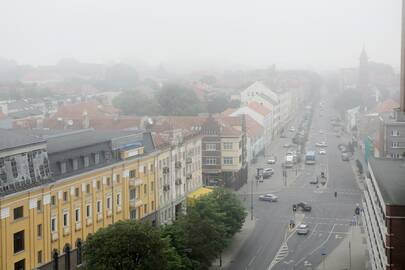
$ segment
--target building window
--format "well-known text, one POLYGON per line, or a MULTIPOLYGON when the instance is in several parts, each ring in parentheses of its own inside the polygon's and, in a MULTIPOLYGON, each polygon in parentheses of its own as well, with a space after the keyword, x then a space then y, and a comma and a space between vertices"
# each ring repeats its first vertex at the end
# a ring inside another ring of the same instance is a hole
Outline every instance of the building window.
POLYGON ((67 173, 66 172, 66 162, 60 162, 60 170, 61 174, 67 173))
POLYGON ((153 172, 154 170, 154 164, 150 164, 150 172, 153 172))
POLYGON ((130 170, 129 173, 129 177, 131 178, 135 178, 136 176, 136 170, 130 170))
POLYGON ((208 165, 216 165, 216 158, 205 158, 205 164, 208 165))
POLYGON ((391 147, 394 148, 399 148, 400 147, 400 143, 398 142, 391 142, 391 147))
POLYGON ((110 177, 108 177, 107 176, 106 181, 107 186, 110 186, 111 182, 110 184, 110 177))
POLYGON ((23 270, 27 269, 25 267, 25 259, 24 259, 22 260, 21 260, 15 263, 14 266, 14 270, 23 270))
POLYGON ((74 170, 78 170, 78 159, 73 159, 72 162, 73 167, 72 165, 73 169, 74 170))
POLYGON ((12 173, 14 178, 18 177, 17 163, 16 162, 14 158, 12 158, 11 161, 12 173))
POLYGON ((144 214, 147 214, 147 204, 145 204, 144 207, 144 214))
POLYGON ((154 202, 153 200, 151 203, 151 207, 152 209, 150 210, 154 211, 155 210, 154 207, 155 209, 154 202))
POLYGON ((145 184, 144 187, 144 194, 147 194, 147 184, 145 184))
POLYGON ((155 191, 154 190, 154 182, 151 182, 151 192, 155 191))
POLYGON ((42 237, 42 224, 38 224, 37 227, 37 237, 40 238, 42 237))
POLYGON ((68 227, 69 225, 69 215, 67 209, 65 212, 64 210, 63 217, 63 225, 64 227, 68 227))
POLYGON ((225 142, 224 144, 223 142, 223 149, 226 150, 232 150, 233 146, 233 143, 229 142, 225 142))
POLYGON ((144 167, 143 165, 143 173, 146 175, 148 173, 146 164, 144 167))
POLYGON ((18 219, 23 217, 23 206, 19 206, 21 207, 14 208, 13 212, 14 214, 14 220, 18 219))
POLYGON ((130 189, 130 197, 129 195, 130 199, 131 200, 135 200, 136 198, 136 189, 130 189))
MULTIPOLYGON (((79 197, 80 193, 80 191, 78 187, 76 187, 75 190, 75 197, 79 197)), ((64 201, 66 201, 65 198, 64 201)))
POLYGON ((37 260, 38 264, 42 264, 42 250, 40 250, 39 252, 38 250, 37 256, 37 260))
POLYGON ((84 167, 86 168, 89 167, 89 157, 88 156, 84 156, 83 159, 84 163, 84 167))
POLYGON ((87 204, 89 205, 86 205, 86 217, 91 217, 91 205, 87 204))
POLYGON ((117 206, 121 206, 121 195, 119 192, 117 195, 117 203, 116 201, 117 206))
POLYGON ((68 201, 68 192, 66 191, 64 192, 63 193, 63 201, 66 202, 68 201))
POLYGON ((14 253, 17 253, 24 250, 24 230, 14 233, 14 253))
POLYGON ((90 184, 86 184, 86 193, 90 193, 90 184))
POLYGON ((56 197, 57 196, 53 195, 51 197, 51 206, 54 206, 52 207, 56 206, 56 197))
POLYGON ((206 149, 204 150, 209 151, 216 151, 216 144, 214 143, 207 143, 206 145, 206 149))
POLYGON ((101 201, 97 201, 96 205, 97 211, 97 213, 101 213, 102 209, 101 201))
POLYGON ((101 189, 101 182, 99 181, 97 181, 96 187, 97 185, 97 190, 100 191, 101 189))
POLYGON ((75 221, 76 223, 80 222, 80 208, 76 208, 75 211, 75 221))
POLYGON ((53 233, 57 231, 57 222, 56 217, 52 217, 51 220, 51 232, 53 233))
POLYGON ((111 197, 107 197, 106 204, 107 209, 111 209, 111 197))
POLYGON ((36 205, 37 211, 42 211, 42 201, 41 200, 37 200, 37 207, 36 205))
POLYGON ((132 209, 130 212, 130 219, 136 219, 136 212, 137 214, 136 209, 132 209))
POLYGON ((398 137, 396 136, 400 136, 400 131, 395 129, 391 130, 391 136, 398 137))
POLYGON ((119 183, 120 183, 120 175, 116 175, 116 182, 119 183))
POLYGON ((232 165, 233 163, 233 158, 231 157, 224 157, 223 160, 223 164, 226 165, 232 165))
POLYGON ((95 164, 99 164, 100 160, 100 154, 99 153, 95 153, 94 156, 94 160, 95 164))

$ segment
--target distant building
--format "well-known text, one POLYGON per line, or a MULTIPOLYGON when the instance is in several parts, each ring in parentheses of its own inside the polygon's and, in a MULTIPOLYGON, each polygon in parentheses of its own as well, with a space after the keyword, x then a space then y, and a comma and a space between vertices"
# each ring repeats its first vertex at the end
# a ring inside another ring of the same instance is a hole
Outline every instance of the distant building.
POLYGON ((379 135, 380 156, 386 158, 405 159, 405 113, 400 111, 400 109, 396 109, 393 113, 389 114, 380 114, 379 135))
POLYGON ((403 160, 381 159, 370 158, 368 166, 369 170, 369 175, 366 180, 366 186, 364 191, 363 208, 364 212, 363 217, 367 239, 369 257, 372 270, 396 270, 405 269, 405 235, 404 231, 405 225, 405 183, 404 179, 405 171, 405 164, 403 160))

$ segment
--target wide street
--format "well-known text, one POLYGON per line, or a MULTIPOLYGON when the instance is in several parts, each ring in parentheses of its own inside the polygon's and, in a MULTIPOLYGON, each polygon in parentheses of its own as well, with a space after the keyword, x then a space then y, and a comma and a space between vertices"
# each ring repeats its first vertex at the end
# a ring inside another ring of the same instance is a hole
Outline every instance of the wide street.
MULTIPOLYGON (((246 269, 315 269, 330 252, 341 242, 344 237, 350 237, 350 224, 353 219, 356 203, 361 203, 361 193, 356 181, 351 162, 341 160, 341 154, 337 147, 338 143, 347 143, 348 139, 343 136, 338 138, 329 122, 330 118, 334 114, 326 100, 322 100, 324 107, 323 112, 318 105, 314 112, 312 123, 305 150, 316 150, 316 165, 304 165, 304 160, 287 172, 287 187, 283 181, 281 164, 287 150, 283 145, 291 142, 291 138, 294 133, 287 131, 287 138, 278 138, 271 147, 270 154, 278 157, 277 163, 272 165, 266 165, 267 157, 261 157, 256 164, 251 165, 248 184, 244 186, 240 192, 246 207, 250 211, 251 193, 253 193, 253 217, 257 219, 255 228, 227 268, 231 270, 246 269), (257 183, 254 176, 257 167, 272 167, 276 172, 270 179, 265 179, 263 183, 257 183), (309 226, 309 233, 305 235, 297 235, 294 229, 289 229, 290 220, 295 220, 296 225, 303 222, 309 226), (303 201, 308 203, 313 207, 311 212, 292 211, 292 204, 303 201), (325 186, 308 183, 312 177, 319 176, 322 171, 327 177, 327 182, 325 186), (278 202, 258 201, 259 194, 272 193, 280 197, 278 202), (327 141, 326 155, 319 155, 319 148, 314 145, 322 141, 327 141), (337 198, 333 195, 337 191, 337 198), (253 180, 253 192, 251 190, 253 180)), ((291 125, 297 128, 299 119, 294 119, 291 125)), ((348 247, 347 264, 349 268, 349 249, 348 247)), ((247 218, 251 218, 251 212, 247 218)))

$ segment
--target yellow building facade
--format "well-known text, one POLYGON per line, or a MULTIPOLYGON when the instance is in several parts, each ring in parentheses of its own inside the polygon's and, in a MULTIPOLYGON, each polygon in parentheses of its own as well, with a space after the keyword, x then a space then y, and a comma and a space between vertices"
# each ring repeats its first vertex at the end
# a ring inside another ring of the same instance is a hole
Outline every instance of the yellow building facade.
POLYGON ((120 220, 133 219, 142 220, 155 213, 158 207, 158 199, 155 176, 156 158, 156 153, 142 154, 143 150, 138 148, 140 155, 134 156, 122 151, 121 161, 67 177, 51 182, 0 197, 0 270, 25 269, 33 269, 52 261, 52 251, 56 249, 62 255, 64 247, 68 244, 72 250, 76 248, 78 241, 84 241, 89 234, 93 234, 98 230, 120 220))

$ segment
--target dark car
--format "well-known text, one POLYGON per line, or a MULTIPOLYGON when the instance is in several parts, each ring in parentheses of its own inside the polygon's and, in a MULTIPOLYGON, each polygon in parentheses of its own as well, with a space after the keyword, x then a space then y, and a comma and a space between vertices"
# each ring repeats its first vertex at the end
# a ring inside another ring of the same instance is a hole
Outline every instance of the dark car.
POLYGON ((293 205, 293 210, 295 211, 299 209, 303 210, 304 211, 309 212, 313 209, 312 208, 309 204, 304 202, 301 202, 293 205))

